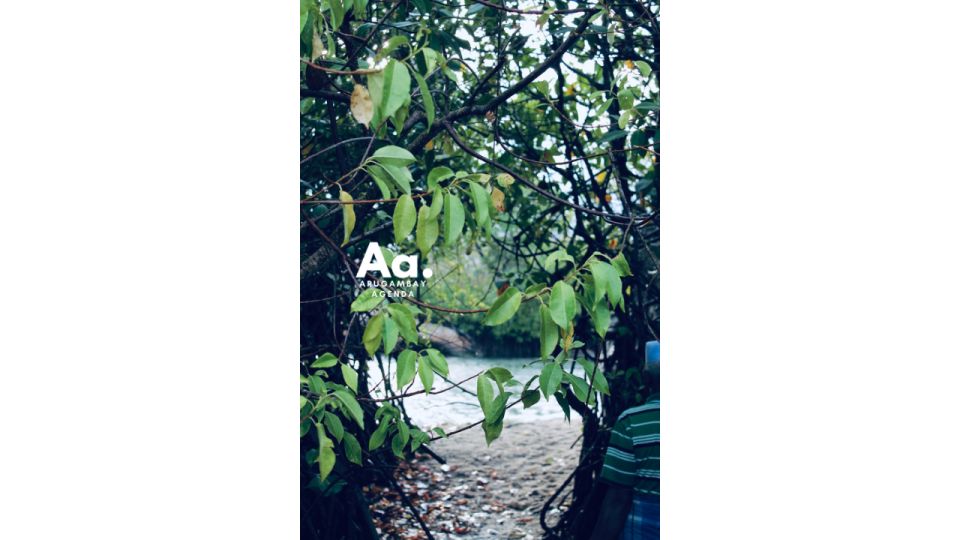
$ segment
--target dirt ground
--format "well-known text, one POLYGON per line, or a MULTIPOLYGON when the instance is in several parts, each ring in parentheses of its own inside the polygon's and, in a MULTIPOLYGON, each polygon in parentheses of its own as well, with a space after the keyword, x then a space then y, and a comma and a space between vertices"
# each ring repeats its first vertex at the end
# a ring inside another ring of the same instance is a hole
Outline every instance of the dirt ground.
MULTIPOLYGON (((570 422, 555 420, 532 423, 506 424, 500 438, 487 447, 480 427, 432 443, 431 448, 447 461, 444 466, 425 455, 398 471, 397 479, 437 540, 452 539, 485 539, 534 540, 540 538, 543 532, 539 523, 539 511, 546 501, 574 469, 579 455, 581 426, 575 415, 570 422)), ((411 514, 390 489, 371 488, 366 495, 372 500, 371 511, 383 537, 409 539, 426 538, 411 514)), ((547 519, 549 524, 560 511, 553 508, 547 519)))

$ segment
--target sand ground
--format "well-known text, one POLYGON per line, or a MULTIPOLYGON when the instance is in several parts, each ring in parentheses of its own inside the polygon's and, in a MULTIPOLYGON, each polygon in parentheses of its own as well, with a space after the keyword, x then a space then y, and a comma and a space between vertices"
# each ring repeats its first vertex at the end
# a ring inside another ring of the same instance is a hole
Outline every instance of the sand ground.
MULTIPOLYGON (((539 512, 545 502, 575 468, 579 456, 581 425, 575 415, 569 423, 563 420, 552 420, 530 423, 506 424, 500 438, 487 447, 482 430, 478 427, 432 443, 431 448, 447 461, 444 466, 424 455, 397 472, 400 484, 421 513, 436 539, 485 539, 534 540, 540 538, 543 532, 539 523, 539 512)), ((371 498, 381 497, 371 507, 374 516, 383 526, 381 532, 385 538, 425 538, 412 516, 388 494, 368 493, 371 498)), ((553 509, 547 519, 549 524, 560 511, 553 509)))

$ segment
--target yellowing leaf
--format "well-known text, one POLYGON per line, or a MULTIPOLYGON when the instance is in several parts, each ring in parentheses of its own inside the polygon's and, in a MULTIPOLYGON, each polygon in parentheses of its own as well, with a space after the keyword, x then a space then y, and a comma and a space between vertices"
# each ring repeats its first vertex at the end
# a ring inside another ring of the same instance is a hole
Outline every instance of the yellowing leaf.
POLYGON ((596 175, 596 179, 597 183, 602 185, 605 181, 607 175, 607 171, 602 171, 596 175))
POLYGON ((424 145, 424 149, 428 151, 433 150, 434 146, 434 140, 432 139, 424 145))
POLYGON ((353 199, 351 195, 345 191, 340 191, 340 200, 345 204, 342 204, 344 227, 344 237, 341 246, 346 245, 355 226, 356 218, 352 203, 353 199))
POLYGON ((368 127, 373 115, 373 104, 368 90, 362 85, 355 85, 350 100, 350 109, 353 116, 357 122, 368 127))
POLYGON ((627 69, 634 69, 634 65, 633 61, 628 59, 629 60, 626 60, 624 64, 627 69))
POLYGON ((505 196, 503 192, 495 186, 492 190, 491 197, 494 207, 500 212, 504 212, 505 210, 504 200, 505 196))

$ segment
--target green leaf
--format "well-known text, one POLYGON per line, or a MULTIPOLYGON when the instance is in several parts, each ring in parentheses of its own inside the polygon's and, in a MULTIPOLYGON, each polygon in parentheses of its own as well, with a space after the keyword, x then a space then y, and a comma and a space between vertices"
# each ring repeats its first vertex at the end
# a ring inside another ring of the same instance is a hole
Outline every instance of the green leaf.
POLYGON ((428 395, 433 386, 434 375, 430 362, 427 356, 419 356, 419 375, 426 394, 427 393, 428 395))
POLYGON ((464 206, 456 194, 452 192, 447 193, 444 199, 443 231, 444 239, 444 245, 449 247, 457 240, 461 233, 465 220, 464 206))
POLYGON ((534 296, 548 286, 544 283, 536 283, 531 285, 525 289, 524 294, 527 296, 534 296))
POLYGON ((344 406, 349 416, 362 428, 364 426, 362 409, 354 396, 345 390, 341 389, 334 391, 334 394, 344 406))
POLYGON ((570 407, 566 397, 562 394, 558 394, 554 396, 564 413, 567 420, 570 421, 570 407))
POLYGON ((391 117, 396 112, 410 99, 410 78, 408 70, 403 63, 391 58, 383 71, 368 76, 368 86, 372 99, 376 106, 381 120, 391 117))
POLYGON ((482 411, 483 411, 485 416, 489 414, 492 408, 493 402, 493 388, 486 374, 481 374, 477 379, 477 383, 476 387, 478 400, 482 411))
POLYGON ((557 363, 552 362, 548 362, 542 368, 540 376, 540 386, 545 398, 548 398, 556 392, 562 380, 563 370, 557 363))
POLYGON ((440 181, 444 180, 453 176, 454 174, 450 168, 445 166, 432 168, 428 175, 427 179, 428 185, 428 189, 432 191, 434 189, 438 186, 440 181))
POLYGON ((614 98, 610 98, 605 101, 597 110, 596 114, 599 116, 603 114, 612 104, 615 101, 614 98))
POLYGON ((589 385, 589 383, 591 378, 593 378, 593 387, 602 393, 608 395, 610 394, 608 381, 606 379, 602 369, 596 366, 596 364, 581 357, 578 362, 584 369, 585 377, 589 385))
POLYGON ((344 433, 343 446, 347 460, 357 465, 361 465, 362 454, 360 445, 355 436, 350 433, 344 433))
POLYGON ((391 442, 391 450, 398 458, 403 459, 404 455, 403 449, 405 445, 399 433, 394 435, 394 436, 391 442))
POLYGON ((316 375, 311 375, 308 380, 308 387, 313 393, 322 395, 326 393, 326 386, 324 380, 320 376, 316 375))
POLYGON ((511 394, 506 392, 502 392, 496 397, 490 405, 489 409, 485 413, 485 422, 492 424, 501 422, 504 416, 507 400, 511 394))
POLYGON ((342 0, 323 0, 330 8, 330 13, 331 15, 330 20, 332 28, 335 30, 339 29, 344 19, 345 12, 342 0))
POLYGON ((300 0, 300 33, 302 33, 306 25, 308 19, 311 7, 316 4, 311 0, 300 0))
POLYGON ((525 409, 530 407, 534 405, 539 401, 540 397, 540 393, 535 390, 525 390, 521 395, 522 402, 525 409))
POLYGON ((380 294, 379 289, 371 287, 363 290, 351 304, 351 312, 368 312, 378 306, 384 299, 380 294))
POLYGON ((397 35, 389 38, 382 48, 378 52, 375 57, 375 61, 378 62, 383 58, 387 57, 393 50, 402 45, 408 45, 409 41, 407 37, 402 35, 397 35))
POLYGON ((388 317, 384 320, 383 339, 384 352, 389 355, 393 350, 397 343, 399 330, 397 323, 392 318, 388 317))
POLYGON ((387 435, 390 425, 389 421, 382 421, 372 434, 369 440, 368 447, 368 451, 374 451, 382 445, 387 435))
POLYGON ((574 292, 571 286, 563 281, 558 281, 552 288, 549 304, 551 317, 556 324, 561 328, 567 328, 572 321, 574 316, 576 300, 574 292))
POLYGON ((367 172, 374 180, 378 187, 384 199, 392 198, 393 192, 390 186, 396 182, 394 182, 391 175, 381 166, 372 163, 365 166, 364 168, 367 172))
POLYGON ((430 92, 425 80, 422 75, 415 71, 412 72, 420 90, 421 95, 423 99, 428 125, 428 129, 432 126, 435 116, 435 106, 430 92))
POLYGON ((617 139, 622 138, 627 136, 627 132, 620 130, 611 130, 602 136, 599 140, 599 142, 609 142, 617 139))
POLYGON ((622 277, 633 276, 628 263, 622 252, 614 258, 611 261, 612 266, 616 269, 617 273, 622 277))
POLYGON ((381 163, 382 169, 386 171, 389 176, 403 193, 407 194, 411 194, 411 184, 413 180, 409 169, 404 166, 400 166, 386 163, 381 163))
POLYGON ((424 59, 428 74, 434 70, 438 63, 444 59, 441 54, 435 50, 428 47, 425 47, 420 51, 424 59))
POLYGON ((439 437, 446 438, 447 436, 445 432, 442 428, 438 427, 434 427, 432 431, 436 433, 439 437))
POLYGON ((647 77, 651 74, 652 70, 651 66, 647 62, 640 60, 634 61, 635 66, 640 72, 643 77, 647 77))
POLYGON ((407 386, 414 378, 416 370, 417 353, 407 348, 399 354, 397 362, 397 388, 401 389, 407 386))
POLYGON ((503 425, 502 421, 490 424, 484 421, 482 425, 483 430, 485 435, 485 439, 488 446, 495 440, 499 437, 502 431, 503 425))
POLYGON ((509 287, 499 296, 491 307, 487 312, 482 324, 489 326, 496 326, 507 322, 518 310, 521 304, 523 296, 515 287, 509 287))
POLYGON ((608 330, 611 318, 611 313, 606 303, 601 302, 595 306, 594 310, 591 314, 595 329, 600 337, 605 337, 608 330))
POLYGON ((482 186, 474 182, 466 182, 468 183, 475 210, 476 217, 476 221, 479 226, 483 226, 487 224, 489 219, 489 195, 482 186))
POLYGON ((412 232, 416 222, 416 209, 415 204, 412 198, 409 194, 404 194, 398 199, 393 216, 393 223, 395 240, 398 245, 412 232))
POLYGON ((408 151, 400 147, 389 145, 380 148, 375 151, 371 158, 381 164, 403 167, 416 161, 414 156, 408 151))
POLYGON ((398 434, 403 444, 406 445, 409 440, 409 429, 406 423, 400 420, 398 420, 397 426, 398 430, 398 434))
POLYGON ((444 205, 444 195, 442 190, 435 190, 430 207, 430 213, 429 215, 430 219, 436 220, 440 215, 442 209, 444 205))
POLYGON ((356 371, 346 363, 342 363, 341 366, 341 370, 345 383, 354 393, 358 392, 357 388, 358 382, 358 375, 356 371))
POLYGON ((421 206, 418 213, 418 219, 416 227, 416 244, 422 255, 426 255, 439 237, 439 225, 437 219, 432 219, 429 217, 430 213, 430 208, 426 206, 421 206))
POLYGON ((326 352, 317 359, 311 364, 311 367, 320 369, 332 367, 338 363, 338 358, 334 355, 332 353, 326 352))
POLYGON ((550 273, 554 272, 560 268, 560 262, 568 262, 575 266, 575 261, 564 249, 558 249, 547 256, 543 264, 544 268, 550 273))
POLYGON ((319 454, 320 470, 320 475, 321 481, 325 480, 335 465, 336 456, 332 449, 328 446, 323 446, 320 450, 319 454))
POLYGON ((589 387, 587 382, 583 379, 569 373, 563 373, 563 379, 565 380, 570 384, 574 394, 580 401, 586 404, 589 404, 589 387))
POLYGON ((507 383, 512 377, 511 372, 505 368, 499 367, 494 367, 487 370, 487 375, 499 384, 507 383))
MULTIPOLYGON (((622 282, 619 274, 614 267, 607 263, 599 261, 593 261, 591 264, 591 272, 596 280, 598 274, 602 276, 602 283, 611 305, 617 305, 620 301, 622 297, 622 282)), ((602 296, 598 284, 597 298, 599 300, 602 296)))
POLYGON ((551 316, 550 310, 544 305, 540 305, 540 350, 541 358, 546 358, 550 356, 554 350, 559 340, 559 331, 551 316))
POLYGON ((430 440, 430 435, 419 430, 414 427, 412 431, 413 442, 411 443, 410 450, 411 452, 415 452, 422 444, 430 440))
POLYGON ((418 339, 416 326, 414 318, 410 310, 404 305, 397 303, 392 303, 387 306, 388 311, 396 322, 401 336, 409 343, 417 343, 418 339))
POLYGON ((365 348, 369 355, 373 356, 377 349, 379 348, 381 340, 384 318, 382 312, 370 319, 364 331, 362 339, 365 348))
POLYGON ((344 429, 339 417, 329 412, 324 413, 323 422, 324 424, 337 441, 341 441, 344 434, 344 429))
POLYGON ((380 191, 382 199, 390 199, 393 194, 389 184, 386 180, 388 177, 387 173, 381 168, 374 165, 368 166, 368 171, 380 191), (371 171, 375 168, 379 172, 375 174, 371 171))
POLYGON ((482 424, 488 446, 494 440, 499 437, 503 426, 503 419, 506 407, 506 402, 510 395, 509 393, 502 393, 496 397, 488 410, 485 414, 485 418, 482 424))
POLYGON ((340 201, 345 204, 341 204, 343 214, 344 230, 343 240, 340 247, 346 245, 355 226, 356 220, 355 212, 352 204, 349 203, 354 200, 349 193, 341 190, 340 195, 340 201))
POLYGON ((448 364, 445 357, 439 350, 432 348, 426 350, 426 354, 428 355, 431 365, 435 371, 446 377, 449 375, 449 371, 448 364))
POLYGON ((609 276, 607 270, 603 267, 604 263, 597 261, 592 261, 590 264, 590 270, 594 280, 594 304, 599 303, 604 297, 609 287, 609 276))

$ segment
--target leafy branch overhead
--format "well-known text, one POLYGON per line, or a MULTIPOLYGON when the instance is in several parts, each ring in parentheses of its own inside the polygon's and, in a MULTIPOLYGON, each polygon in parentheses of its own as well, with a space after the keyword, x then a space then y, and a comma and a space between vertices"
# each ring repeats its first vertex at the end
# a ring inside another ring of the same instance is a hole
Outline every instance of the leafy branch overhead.
POLYGON ((406 458, 437 439, 479 426, 488 444, 500 437, 507 408, 558 405, 565 414, 597 415, 613 397, 613 366, 633 362, 639 341, 656 335, 659 319, 659 5, 654 2, 531 4, 507 0, 443 3, 430 1, 300 0, 301 152, 301 352, 300 427, 307 487, 328 497, 349 482, 358 468, 406 458), (464 381, 451 381, 449 361, 425 329, 425 323, 458 325, 486 335, 512 331, 530 342, 538 375, 523 378, 500 366, 482 370, 464 381), (401 405, 406 397, 467 389, 476 394, 477 422, 447 434, 436 426, 415 426, 401 405), (386 269, 415 255, 420 265, 411 271, 424 288, 407 295, 359 270, 366 246, 378 243, 386 269), (436 273, 428 280, 422 270, 428 266, 436 273))

